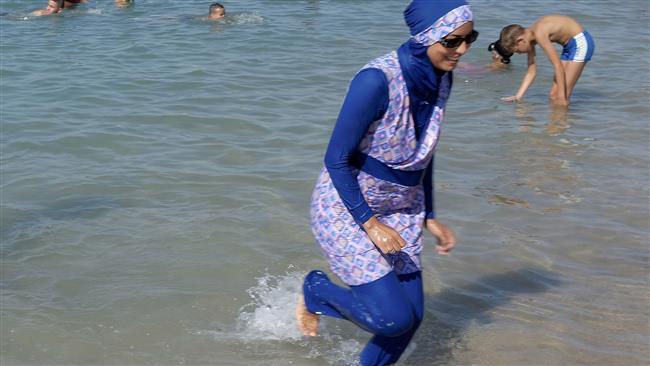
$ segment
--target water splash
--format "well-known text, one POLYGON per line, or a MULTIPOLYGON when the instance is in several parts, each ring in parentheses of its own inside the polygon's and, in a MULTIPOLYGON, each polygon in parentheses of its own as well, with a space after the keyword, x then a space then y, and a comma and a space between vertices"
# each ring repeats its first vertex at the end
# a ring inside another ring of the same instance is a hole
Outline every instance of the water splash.
POLYGON ((297 299, 301 291, 302 283, 306 273, 293 271, 282 275, 275 275, 267 274, 257 279, 257 284, 247 290, 252 301, 240 309, 240 313, 237 322, 238 336, 245 342, 257 342, 284 341, 305 348, 304 356, 309 359, 323 359, 330 365, 353 365, 357 364, 358 355, 362 348, 362 343, 355 339, 364 336, 361 331, 354 331, 344 330, 337 326, 339 320, 332 320, 322 316, 319 331, 319 336, 312 338, 303 337, 298 329, 294 315, 294 311, 297 299), (334 333, 330 333, 328 329, 335 329, 334 333), (333 323, 328 325, 329 320, 333 323))
POLYGON ((239 14, 232 15, 226 18, 229 23, 238 25, 249 24, 254 24, 258 25, 264 23, 264 18, 258 14, 252 13, 243 13, 239 14))
POLYGON ((238 14, 229 14, 225 17, 220 19, 214 20, 210 19, 206 16, 194 17, 194 19, 199 21, 212 23, 216 25, 226 25, 230 26, 239 25, 258 25, 263 24, 265 20, 262 16, 252 13, 242 13, 238 14))
POLYGON ((241 308, 237 326, 246 340, 299 340, 302 336, 298 329, 294 316, 294 310, 304 275, 304 273, 292 272, 283 276, 265 275, 257 279, 258 284, 246 290, 253 301, 241 308))

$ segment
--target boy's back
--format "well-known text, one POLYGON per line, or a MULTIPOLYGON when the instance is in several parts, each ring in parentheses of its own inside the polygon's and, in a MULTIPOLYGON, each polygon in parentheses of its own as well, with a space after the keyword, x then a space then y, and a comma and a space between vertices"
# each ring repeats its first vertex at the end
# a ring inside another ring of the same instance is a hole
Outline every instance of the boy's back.
POLYGON ((583 31, 583 27, 574 19, 568 16, 556 14, 551 14, 539 18, 530 28, 535 33, 537 37, 547 37, 552 42, 564 45, 573 37, 583 31))

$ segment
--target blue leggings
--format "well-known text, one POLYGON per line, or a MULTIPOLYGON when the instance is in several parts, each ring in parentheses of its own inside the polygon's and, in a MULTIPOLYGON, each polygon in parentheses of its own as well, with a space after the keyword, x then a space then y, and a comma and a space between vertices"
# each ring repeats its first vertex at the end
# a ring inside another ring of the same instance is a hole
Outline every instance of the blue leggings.
POLYGON ((349 320, 374 335, 365 347, 360 356, 361 366, 387 365, 397 362, 415 333, 423 318, 423 293, 421 272, 399 275, 392 272, 377 280, 367 284, 352 286, 348 290, 335 284, 321 271, 311 271, 306 277, 303 286, 306 307, 311 313, 349 320))

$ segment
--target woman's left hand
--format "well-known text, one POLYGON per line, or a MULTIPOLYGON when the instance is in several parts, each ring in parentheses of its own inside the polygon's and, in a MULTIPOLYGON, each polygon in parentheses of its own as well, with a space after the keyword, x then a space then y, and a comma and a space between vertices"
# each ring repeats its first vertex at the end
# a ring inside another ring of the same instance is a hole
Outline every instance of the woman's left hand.
POLYGON ((425 223, 426 229, 433 235, 437 238, 437 244, 436 249, 439 254, 444 255, 448 255, 451 250, 452 250, 456 243, 456 238, 454 232, 448 227, 435 219, 427 219, 425 223))

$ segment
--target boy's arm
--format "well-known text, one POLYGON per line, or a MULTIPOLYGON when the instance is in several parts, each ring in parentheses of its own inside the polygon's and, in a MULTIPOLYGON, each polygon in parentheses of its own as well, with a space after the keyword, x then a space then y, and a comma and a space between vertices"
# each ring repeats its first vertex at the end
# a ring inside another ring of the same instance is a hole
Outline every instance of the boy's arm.
POLYGON ((516 95, 508 97, 501 98, 502 101, 518 101, 522 99, 525 93, 535 79, 536 75, 535 50, 534 46, 527 55, 527 60, 528 64, 527 71, 521 83, 516 95))
POLYGON ((542 48, 545 52, 552 64, 554 69, 555 79, 557 86, 557 98, 556 103, 563 105, 568 105, 568 101, 566 95, 566 86, 564 68, 561 61, 552 44, 550 40, 547 36, 539 38, 538 43, 542 48))
POLYGON ((527 71, 521 84, 516 95, 517 100, 521 100, 527 90, 533 83, 536 77, 536 66, 535 57, 536 55, 534 46, 529 53, 528 51, 527 58, 527 71))

